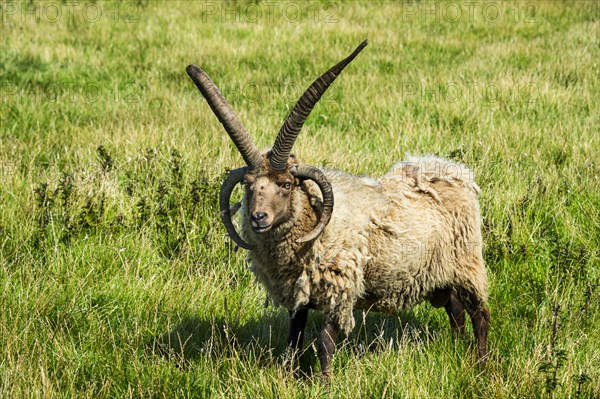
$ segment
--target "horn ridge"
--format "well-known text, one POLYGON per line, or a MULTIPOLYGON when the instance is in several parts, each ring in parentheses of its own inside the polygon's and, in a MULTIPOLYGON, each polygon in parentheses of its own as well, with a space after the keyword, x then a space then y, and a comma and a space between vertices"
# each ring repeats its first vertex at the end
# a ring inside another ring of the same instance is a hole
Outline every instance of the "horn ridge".
POLYGON ((328 88, 342 71, 360 52, 369 43, 365 40, 347 57, 316 79, 305 91, 287 117, 278 134, 272 149, 270 160, 271 167, 276 170, 283 170, 287 165, 288 159, 295 141, 303 125, 314 107, 328 88))
POLYGON ((251 138, 232 108, 220 92, 218 88, 210 78, 206 72, 196 65, 190 64, 186 69, 186 71, 201 93, 208 103, 211 109, 227 132, 246 163, 252 169, 257 169, 262 163, 262 154, 254 144, 251 138))

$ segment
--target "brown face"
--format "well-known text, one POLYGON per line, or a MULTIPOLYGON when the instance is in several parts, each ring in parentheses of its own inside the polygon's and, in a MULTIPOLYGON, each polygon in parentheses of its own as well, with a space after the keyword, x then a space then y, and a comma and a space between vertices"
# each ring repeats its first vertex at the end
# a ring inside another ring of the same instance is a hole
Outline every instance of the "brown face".
POLYGON ((297 182, 293 175, 287 170, 280 172, 270 171, 267 173, 248 172, 244 178, 244 183, 246 187, 246 195, 248 206, 250 224, 254 232, 262 234, 269 231, 274 227, 290 219, 291 197, 292 190, 297 182))

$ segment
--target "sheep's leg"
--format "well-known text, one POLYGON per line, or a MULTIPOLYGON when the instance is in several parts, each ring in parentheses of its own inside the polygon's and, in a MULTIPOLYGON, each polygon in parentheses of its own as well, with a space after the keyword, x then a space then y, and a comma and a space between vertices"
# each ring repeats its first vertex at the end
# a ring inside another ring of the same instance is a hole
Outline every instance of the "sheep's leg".
POLYGON ((477 348, 478 360, 483 363, 487 361, 487 345, 490 316, 489 312, 484 305, 480 305, 473 310, 468 312, 472 321, 474 333, 477 341, 477 348))
POLYGON ((490 314, 484 304, 474 292, 466 291, 459 291, 459 296, 460 300, 465 307, 471 319, 475 336, 477 343, 477 352, 478 360, 483 363, 487 360, 487 351, 488 333, 490 318, 490 314))
POLYGON ((299 363, 298 358, 303 346, 304 335, 308 314, 308 309, 303 308, 293 311, 289 311, 290 321, 290 326, 288 338, 288 346, 291 351, 291 364, 295 373, 296 373, 299 368, 299 363))
POLYGON ((455 289, 451 289, 450 294, 448 300, 444 306, 447 313, 449 317, 452 330, 460 335, 464 335, 465 329, 465 311, 463 306, 459 299, 455 289))
POLYGON ((324 328, 321 332, 318 347, 318 356, 320 361, 322 378, 327 381, 330 376, 329 371, 331 359, 335 350, 336 341, 340 330, 340 327, 335 322, 327 322, 324 328))

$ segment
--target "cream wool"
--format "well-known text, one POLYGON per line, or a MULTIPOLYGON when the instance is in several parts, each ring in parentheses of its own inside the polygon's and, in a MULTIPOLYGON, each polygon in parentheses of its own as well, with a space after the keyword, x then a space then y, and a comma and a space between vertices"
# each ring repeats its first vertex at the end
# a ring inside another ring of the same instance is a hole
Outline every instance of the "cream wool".
MULTIPOLYGON (((329 320, 339 324, 347 333, 354 327, 353 308, 392 313, 415 305, 434 296, 437 291, 453 287, 459 287, 475 294, 481 304, 487 300, 487 283, 483 261, 477 194, 480 188, 472 181, 472 174, 465 166, 437 158, 411 158, 397 165, 379 180, 354 176, 335 171, 324 171, 332 185, 336 201, 331 220, 320 237, 311 243, 299 244, 294 241, 312 229, 317 219, 320 195, 314 184, 306 181, 301 190, 296 190, 293 200, 292 219, 266 236, 254 233, 247 222, 242 221, 243 238, 257 247, 249 253, 251 269, 275 303, 291 310, 306 306, 321 310, 329 320)), ((248 209, 245 202, 242 208, 242 220, 248 220, 248 209)))

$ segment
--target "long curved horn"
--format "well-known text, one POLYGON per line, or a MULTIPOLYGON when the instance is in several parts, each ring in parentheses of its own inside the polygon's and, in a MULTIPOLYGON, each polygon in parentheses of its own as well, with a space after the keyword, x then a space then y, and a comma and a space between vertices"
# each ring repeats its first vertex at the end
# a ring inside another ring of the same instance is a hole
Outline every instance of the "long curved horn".
POLYGON ((284 170, 287 166, 288 159, 295 141, 303 125, 314 107, 331 84, 348 64, 357 56, 367 44, 367 40, 365 40, 355 49, 353 53, 323 74, 313 82, 300 98, 286 119, 279 132, 273 146, 270 161, 272 168, 279 171, 284 170))
POLYGON ((230 207, 230 198, 233 190, 237 184, 243 181, 245 175, 248 171, 248 167, 245 167, 237 169, 231 171, 221 186, 219 202, 220 208, 220 214, 222 221, 225 226, 228 233, 232 240, 239 246, 245 249, 250 250, 254 248, 253 246, 245 242, 239 235, 235 229, 232 222, 230 207))
POLYGON ((303 179, 309 179, 314 181, 318 185, 323 197, 323 207, 320 219, 313 230, 296 241, 301 243, 310 241, 318 237, 329 222, 333 211, 334 201, 334 197, 332 187, 326 176, 317 168, 311 166, 301 165, 299 166, 293 166, 290 170, 293 176, 303 179))
POLYGON ((190 64, 186 69, 186 71, 208 103, 214 113, 229 135, 248 166, 252 169, 258 168, 262 162, 262 156, 259 150, 253 143, 249 135, 231 107, 222 95, 217 87, 206 73, 196 65, 190 64))

